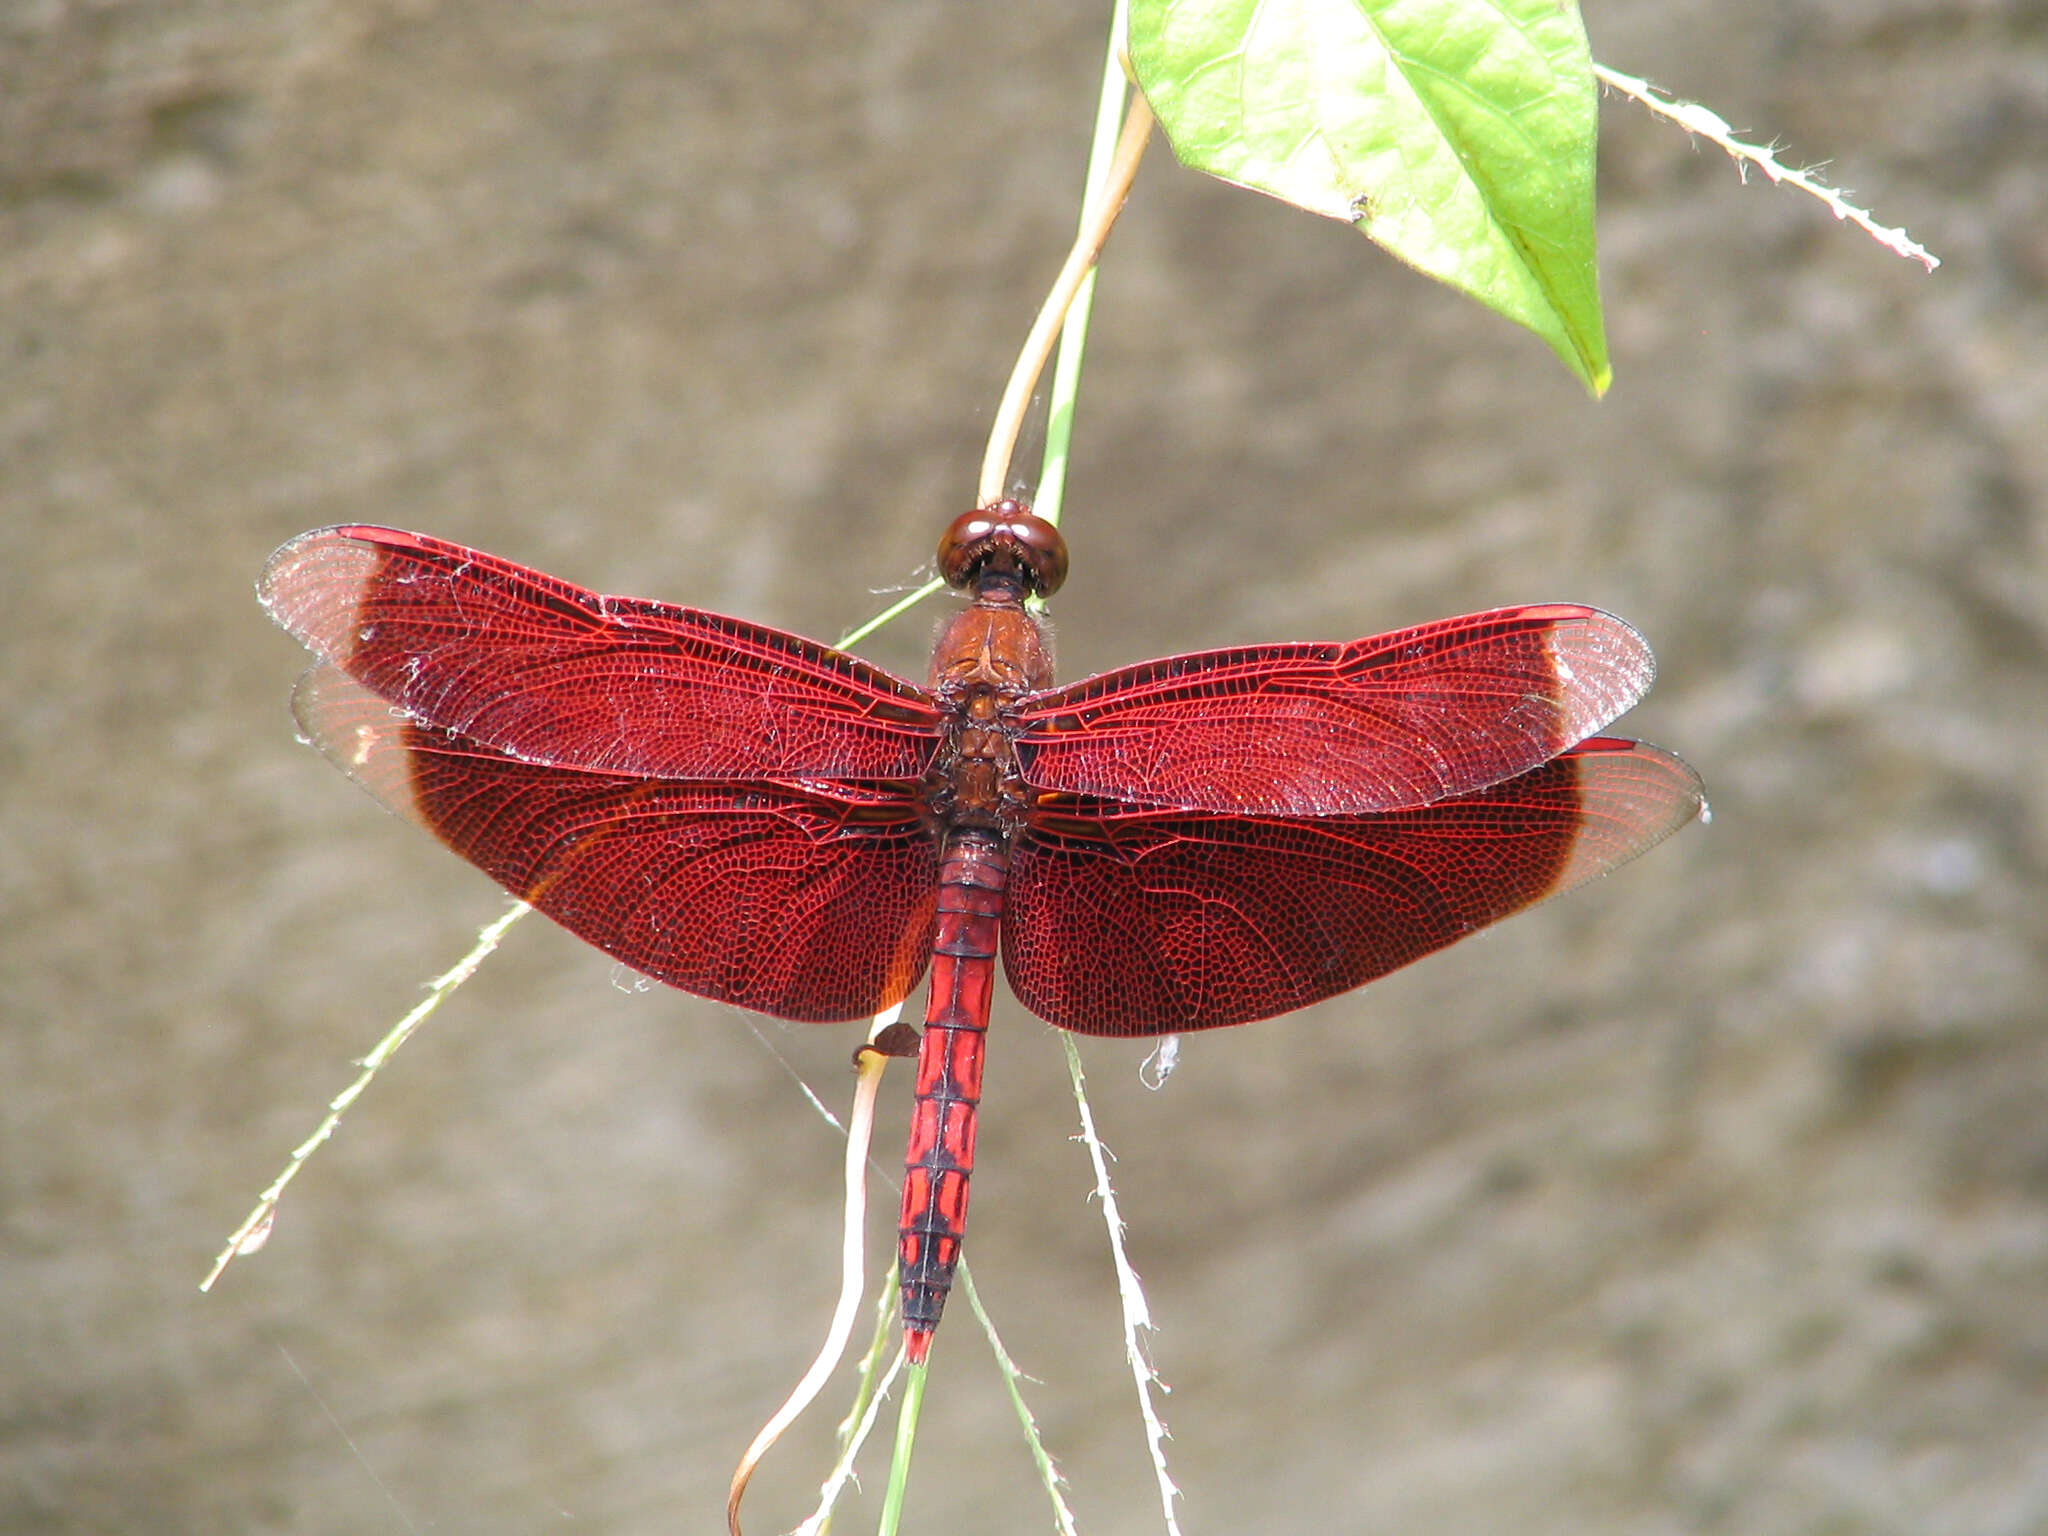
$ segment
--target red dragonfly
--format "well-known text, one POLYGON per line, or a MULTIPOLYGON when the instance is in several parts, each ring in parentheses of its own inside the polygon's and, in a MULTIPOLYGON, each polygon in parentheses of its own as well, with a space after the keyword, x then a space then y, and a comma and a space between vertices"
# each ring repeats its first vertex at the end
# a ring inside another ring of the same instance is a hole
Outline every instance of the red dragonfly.
POLYGON ((417 821, 513 893, 628 966, 686 991, 794 1021, 851 1021, 897 1005, 931 968, 899 1227, 906 1352, 924 1360, 961 1251, 997 953, 1017 999, 1049 1023, 1092 1036, 1155 1036, 1261 1020, 1344 992, 1637 855, 1701 812, 1701 781, 1671 753, 1595 733, 1645 694, 1654 662, 1637 631, 1604 611, 1566 604, 1511 607, 1344 643, 1271 644, 1172 656, 1055 687, 1048 641, 1025 599, 1054 592, 1068 566, 1061 534, 1016 501, 1003 501, 955 519, 938 546, 939 570, 972 599, 946 623, 922 689, 834 648, 736 618, 592 591, 424 534, 360 525, 307 532, 273 555, 258 590, 271 615, 319 657, 293 699, 304 734, 388 807, 417 821))

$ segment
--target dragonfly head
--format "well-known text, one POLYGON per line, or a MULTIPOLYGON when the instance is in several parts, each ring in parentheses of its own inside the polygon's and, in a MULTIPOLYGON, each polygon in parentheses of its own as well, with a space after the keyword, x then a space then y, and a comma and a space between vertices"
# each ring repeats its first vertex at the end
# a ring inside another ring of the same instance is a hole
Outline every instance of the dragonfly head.
POLYGON ((956 518, 940 540, 937 556, 939 572, 949 584, 980 596, 1005 587, 1016 589, 1018 595, 1050 596, 1063 583, 1069 561, 1064 540, 1054 525, 1034 515, 1024 503, 1007 498, 956 518))

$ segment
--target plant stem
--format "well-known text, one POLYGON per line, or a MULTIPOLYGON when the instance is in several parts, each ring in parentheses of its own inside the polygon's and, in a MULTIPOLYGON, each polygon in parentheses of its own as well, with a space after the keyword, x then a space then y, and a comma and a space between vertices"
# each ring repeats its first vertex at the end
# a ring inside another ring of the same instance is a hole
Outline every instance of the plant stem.
MULTIPOLYGON (((1079 234, 1022 348, 992 426, 976 495, 983 506, 1002 497, 1007 489, 1010 463, 1032 395, 1063 326, 1068 325, 1138 169, 1155 119, 1143 98, 1134 94, 1099 187, 1091 180, 1079 234)), ((1058 440, 1048 431, 1048 461, 1052 460, 1057 440, 1059 467, 1064 471, 1066 434, 1070 433, 1073 398, 1078 389, 1080 344, 1085 336, 1087 313, 1084 306, 1070 338, 1076 361, 1060 370, 1070 394, 1053 404, 1054 415, 1068 418, 1058 440)), ((1099 126, 1095 152, 1091 152, 1091 178, 1106 136, 1099 126)), ((1045 486, 1040 484, 1039 503, 1045 502, 1045 486)), ((1117 89, 1122 90, 1121 72, 1114 76, 1117 89)), ((1058 486, 1052 499, 1057 509, 1058 486)))
MULTIPOLYGON (((1050 522, 1058 516, 1085 343, 1094 264, 1127 197, 1151 133, 1154 118, 1142 95, 1127 91, 1121 57, 1122 7, 1119 3, 1111 27, 1077 238, 1021 350, 990 434, 977 493, 981 506, 1000 499, 1007 489, 1010 462, 1028 405, 1056 338, 1062 343, 1050 412, 1043 477, 1038 490, 1036 510, 1050 522)), ((928 1370, 921 1364, 910 1367, 879 1529, 882 1536, 896 1536, 928 1370)), ((1058 1507, 1056 1476, 1050 1484, 1058 1507)))
POLYGON ((928 1375, 928 1365, 921 1363, 910 1366, 907 1374, 904 1399, 900 1410, 889 1479, 878 1529, 878 1536, 897 1536, 908 1478, 918 1419, 928 1375))

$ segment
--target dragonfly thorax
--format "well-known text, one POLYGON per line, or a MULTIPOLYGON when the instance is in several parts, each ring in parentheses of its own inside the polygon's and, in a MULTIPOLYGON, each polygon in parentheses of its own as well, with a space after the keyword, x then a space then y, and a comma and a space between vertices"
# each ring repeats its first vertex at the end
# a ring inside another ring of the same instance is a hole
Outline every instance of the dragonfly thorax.
POLYGON ((953 615, 935 651, 930 687, 941 712, 942 744, 924 791, 925 807, 939 824, 1010 832, 1021 818, 1025 794, 1016 769, 1011 712, 1017 701, 1050 685, 1053 671, 1051 652, 1038 622, 1018 601, 1002 602, 985 590, 975 603, 953 615))

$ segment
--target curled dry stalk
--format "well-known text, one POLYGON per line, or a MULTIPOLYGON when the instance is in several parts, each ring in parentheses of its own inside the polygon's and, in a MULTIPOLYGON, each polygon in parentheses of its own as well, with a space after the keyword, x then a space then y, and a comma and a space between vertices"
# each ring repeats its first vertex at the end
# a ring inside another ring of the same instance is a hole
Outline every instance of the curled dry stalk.
MULTIPOLYGON (((1047 473, 1041 481, 1040 507, 1056 514, 1074 394, 1078 387, 1078 360, 1085 337, 1085 298, 1096 261, 1129 194, 1153 127, 1153 117, 1142 96, 1132 92, 1127 106, 1120 67, 1113 53, 1105 74, 1104 99, 1080 230, 1021 348, 990 431, 976 501, 984 506, 1005 494, 1018 439, 1032 399, 1057 341, 1061 341, 1061 383, 1051 409, 1057 428, 1048 432, 1047 473)), ((913 1365, 899 1416, 880 1529, 887 1536, 900 1521, 926 1372, 913 1365)), ((1016 1384, 1018 1375, 977 1298, 975 1306, 1005 1378, 1061 1530, 1073 1530, 1072 1516, 1060 1491, 1060 1479, 1016 1384)), ((757 1438, 735 1479, 728 1513, 732 1536, 739 1536, 737 1505, 754 1462, 795 1415, 786 1405, 757 1438)), ((823 1382, 847 1342, 842 1333, 821 1351, 804 1383, 823 1382)), ((821 1530, 843 1478, 834 1477, 810 1526, 821 1530)), ((899 602, 874 623, 882 622, 940 588, 935 581, 899 602)), ((849 1242, 857 1242, 858 1222, 848 1217, 849 1242)), ((845 1273, 851 1278, 858 1266, 852 1255, 845 1273)), ((848 1306, 848 1293, 842 1290, 841 1312, 848 1306)), ((856 632, 856 638, 872 631, 873 623, 856 632)), ((856 1198, 849 1182, 848 1204, 856 1198)))
MULTIPOLYGON (((1104 113, 1098 117, 1098 150, 1076 239, 1021 347, 991 426, 975 500, 984 506, 1002 497, 1037 382, 1063 333, 1063 401, 1054 401, 1062 430, 1048 433, 1047 456, 1055 513, 1085 325, 1085 311, 1074 313, 1136 177, 1154 126, 1150 108, 1135 91, 1124 110, 1122 79, 1113 54, 1104 84, 1104 113), (1123 126, 1105 163, 1100 153, 1121 110, 1123 126)), ((791 1396, 766 1423, 735 1469, 726 1511, 731 1536, 739 1536, 739 1502, 763 1455, 814 1398, 846 1349, 860 1290, 860 1237, 866 1204, 860 1178, 872 1116, 872 1095, 880 1083, 885 1056, 864 1052, 850 1124, 860 1135, 848 1143, 841 1300, 817 1357, 791 1396)), ((922 1366, 913 1366, 897 1422, 893 1460, 883 1508, 883 1533, 899 1523, 926 1375, 922 1366)), ((977 1297, 974 1307, 1010 1385, 1010 1393, 1062 1530, 1073 1530, 1073 1518, 1059 1491, 1059 1476, 1016 1385, 1017 1372, 977 1297)), ((849 1418, 858 1424, 807 1528, 822 1530, 875 1410, 872 1403, 849 1418)), ((941 586, 930 581, 841 642, 858 640, 941 586)))
MULTIPOLYGON (((1017 437, 1056 339, 1064 336, 1056 396, 1051 402, 1045 469, 1035 510, 1049 521, 1057 520, 1079 360, 1085 341, 1087 302, 1094 265, 1126 200, 1155 123, 1143 95, 1130 91, 1127 106, 1121 62, 1114 42, 1105 68, 1103 94, 1080 231, 1022 348, 992 427, 976 498, 984 506, 1005 494, 1017 437), (1103 151, 1120 113, 1123 126, 1105 160, 1103 151)), ((924 1366, 913 1366, 901 1408, 879 1530, 882 1536, 894 1536, 900 1517, 926 1374, 924 1366)), ((1015 1372, 984 1314, 984 1325, 1006 1379, 1061 1530, 1071 1529, 1072 1518, 1060 1489, 1060 1480, 1017 1388, 1015 1372)))
POLYGON ((747 1486, 762 1457, 820 1392, 839 1361, 850 1338, 865 1287, 863 1240, 866 1214, 865 1173, 872 1137, 874 1106, 888 1056, 873 1047, 874 1037, 893 1024, 900 1007, 878 1016, 869 1043, 856 1052, 856 1083, 848 1124, 844 1169, 845 1191, 842 1245, 842 1282, 837 1305, 816 1359, 780 1408, 767 1420, 736 1466, 729 1490, 727 1516, 730 1536, 740 1536, 739 1508, 747 1486))

